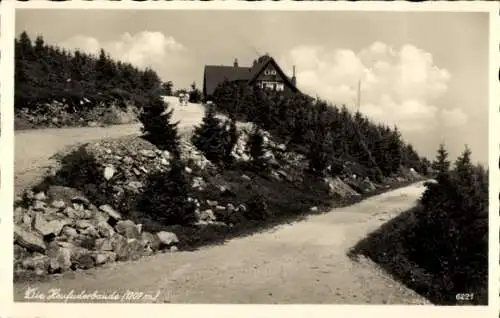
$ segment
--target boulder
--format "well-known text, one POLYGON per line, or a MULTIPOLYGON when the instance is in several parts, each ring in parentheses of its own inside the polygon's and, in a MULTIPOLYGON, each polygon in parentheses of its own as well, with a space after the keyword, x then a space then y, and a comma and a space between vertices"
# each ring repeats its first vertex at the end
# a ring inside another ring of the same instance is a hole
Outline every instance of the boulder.
POLYGON ((113 249, 113 251, 118 253, 118 251, 124 248, 124 247, 127 243, 127 239, 121 235, 117 233, 115 233, 110 239, 111 244, 113 249))
POLYGON ((30 254, 26 249, 19 245, 15 244, 14 243, 14 248, 13 255, 15 260, 22 260, 28 257, 30 254))
POLYGON ((123 188, 125 189, 135 193, 139 193, 140 189, 143 188, 143 183, 138 181, 131 181, 123 188))
POLYGON ((93 224, 86 220, 79 220, 75 223, 75 227, 80 230, 82 230, 86 229, 90 227, 93 227, 93 224))
POLYGON ((104 177, 106 180, 110 180, 114 175, 116 173, 116 169, 111 165, 110 166, 106 166, 104 170, 104 177))
POLYGON ((89 269, 95 267, 95 261, 92 255, 92 252, 88 250, 88 249, 75 247, 71 252, 71 257, 72 267, 80 269, 89 269))
POLYGON ((23 217, 25 212, 23 208, 22 207, 18 207, 14 209, 14 224, 19 224, 23 223, 23 217))
POLYGON ((49 197, 51 201, 63 201, 67 205, 71 204, 73 198, 84 198, 85 196, 79 191, 73 188, 69 187, 56 185, 53 185, 48 188, 47 192, 47 196, 49 197))
POLYGON ((82 208, 87 208, 90 206, 90 202, 86 197, 79 195, 78 195, 71 198, 71 202, 74 204, 78 204, 79 205, 84 207, 82 208))
POLYGON ((60 234, 63 236, 67 237, 67 238, 71 239, 77 236, 78 234, 77 230, 70 226, 64 226, 62 229, 60 234))
POLYGON ((63 213, 68 217, 72 219, 80 219, 82 215, 81 214, 80 212, 76 211, 73 207, 69 206, 68 206, 64 209, 63 213))
POLYGON ((43 201, 47 199, 47 197, 45 193, 43 192, 39 192, 35 194, 34 197, 35 200, 43 201))
POLYGON ((36 231, 43 236, 46 236, 54 233, 55 229, 53 225, 46 221, 42 213, 38 212, 34 216, 32 223, 32 228, 36 231))
POLYGON ((156 234, 162 245, 164 245, 168 246, 177 244, 179 241, 177 235, 174 233, 165 231, 161 231, 157 233, 156 234))
POLYGON ((108 261, 109 256, 108 254, 103 252, 95 251, 96 252, 92 252, 91 255, 94 260, 95 264, 98 266, 104 264, 108 261))
POLYGON ((118 221, 115 227, 116 232, 122 235, 128 239, 138 239, 140 235, 140 234, 137 227, 135 223, 130 220, 126 220, 122 221, 118 221))
POLYGON ((96 240, 95 245, 95 249, 99 251, 113 251, 113 247, 112 242, 110 238, 100 238, 96 240))
POLYGON ((51 204, 51 206, 58 209, 62 209, 65 208, 66 204, 63 200, 53 200, 51 204))
POLYGON ((207 205, 212 206, 210 207, 214 207, 218 205, 218 202, 216 201, 206 200, 207 205))
MULTIPOLYGON (((127 255, 125 259, 123 260, 137 260, 141 258, 143 256, 144 252, 144 248, 139 240, 135 239, 130 239, 132 240, 128 240, 126 247, 127 255)), ((119 256, 118 258, 120 260, 121 260, 119 256)))
POLYGON ((80 231, 81 234, 86 236, 94 238, 98 238, 99 237, 99 233, 96 229, 95 227, 91 226, 92 227, 88 227, 85 229, 80 231))
POLYGON ((31 227, 32 221, 32 216, 26 213, 25 213, 22 218, 22 223, 24 226, 28 226, 31 227))
POLYGON ((199 212, 198 219, 200 221, 206 221, 208 222, 217 220, 216 219, 216 217, 211 209, 208 209, 201 212, 199 212))
POLYGON ((92 217, 92 221, 94 224, 98 224, 104 222, 104 223, 108 223, 108 221, 110 218, 108 214, 99 210, 95 210, 91 212, 93 213, 92 217))
POLYGON ((95 245, 96 237, 91 236, 80 233, 75 237, 72 240, 75 245, 86 249, 91 250, 95 248, 95 245))
POLYGON ((49 270, 52 272, 62 272, 66 271, 70 269, 72 264, 71 259, 71 248, 61 247, 56 244, 51 246, 47 251, 47 255, 50 259, 49 270))
POLYGON ((49 221, 47 226, 52 229, 52 233, 56 236, 59 236, 61 232, 64 227, 71 224, 72 222, 71 220, 67 219, 55 219, 51 221, 49 221))
POLYGON ((154 251, 156 251, 160 249, 162 243, 157 235, 153 235, 152 233, 145 231, 141 233, 141 237, 140 240, 145 248, 147 249, 148 247, 152 249, 154 251))
POLYGON ((108 216, 109 214, 109 217, 117 221, 121 220, 122 218, 122 217, 119 212, 115 211, 110 205, 106 204, 107 205, 101 205, 99 208, 100 211, 107 213, 108 216))
POLYGON ((113 251, 117 254, 117 260, 122 261, 137 260, 142 256, 144 248, 139 240, 133 239, 128 240, 121 235, 121 238, 114 240, 114 247, 113 251))
POLYGON ((49 269, 50 263, 50 259, 48 256, 44 255, 39 255, 35 256, 29 257, 22 261, 22 268, 26 270, 32 270, 38 275, 40 275, 47 274, 49 269))
POLYGON ((149 158, 156 158, 157 156, 157 155, 153 150, 149 150, 143 149, 144 150, 140 150, 139 153, 143 156, 149 158))
POLYGON ((43 201, 35 200, 32 206, 32 208, 33 210, 43 212, 47 208, 47 204, 43 201))
POLYGON ((98 223, 96 228, 97 230, 100 235, 101 236, 105 238, 109 238, 113 236, 115 232, 113 228, 106 222, 102 222, 102 221, 98 223))

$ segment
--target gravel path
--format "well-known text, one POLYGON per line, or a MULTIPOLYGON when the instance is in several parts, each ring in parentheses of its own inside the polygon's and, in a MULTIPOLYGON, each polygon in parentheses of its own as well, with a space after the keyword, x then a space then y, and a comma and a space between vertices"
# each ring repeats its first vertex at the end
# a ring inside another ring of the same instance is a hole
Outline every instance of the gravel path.
MULTIPOLYGON (((328 213, 310 217, 306 220, 247 237, 235 239, 222 246, 207 247, 195 252, 181 252, 161 254, 128 263, 118 263, 84 272, 77 272, 32 285, 45 295, 50 288, 60 288, 64 294, 72 290, 78 294, 83 290, 89 292, 110 293, 115 291, 121 295, 127 291, 146 292, 156 296, 154 302, 191 303, 259 303, 386 304, 423 304, 429 302, 389 277, 374 264, 366 260, 355 262, 346 256, 346 251, 369 233, 400 213, 414 206, 424 189, 422 183, 409 186, 372 197, 352 206, 334 209, 328 213)), ((16 284, 14 293, 16 301, 23 301, 26 284, 16 284)))
MULTIPOLYGON (((15 131, 15 160, 14 175, 15 193, 18 194, 23 190, 39 181, 48 167, 54 163, 50 158, 55 154, 69 146, 99 140, 105 138, 114 138, 140 134, 141 124, 130 124, 105 127, 60 128, 15 131)), ((169 98, 174 110, 173 121, 179 121, 179 127, 181 133, 189 131, 200 122, 204 114, 204 110, 200 105, 192 104, 182 107, 177 104, 177 99, 173 98, 169 98)))

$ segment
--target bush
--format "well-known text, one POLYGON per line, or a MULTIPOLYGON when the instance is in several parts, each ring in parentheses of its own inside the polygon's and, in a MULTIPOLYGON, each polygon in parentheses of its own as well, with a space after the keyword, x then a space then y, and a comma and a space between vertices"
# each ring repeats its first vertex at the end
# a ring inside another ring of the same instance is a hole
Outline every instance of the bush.
POLYGON ((166 173, 157 173, 150 176, 145 190, 142 197, 138 203, 138 209, 143 212, 148 214, 154 219, 164 224, 189 224, 195 221, 195 207, 194 203, 188 201, 190 185, 184 173, 184 165, 179 159, 173 159, 170 171, 166 173))
POLYGON ((254 194, 246 203, 247 209, 244 215, 246 218, 250 220, 263 221, 269 218, 271 214, 268 208, 268 204, 264 196, 258 194, 254 194))

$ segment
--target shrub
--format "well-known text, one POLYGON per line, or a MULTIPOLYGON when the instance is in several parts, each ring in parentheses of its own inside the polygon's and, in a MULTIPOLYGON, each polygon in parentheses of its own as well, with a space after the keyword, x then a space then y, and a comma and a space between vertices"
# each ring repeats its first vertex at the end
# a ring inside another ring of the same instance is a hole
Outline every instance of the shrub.
POLYGON ((263 221, 269 218, 271 214, 268 208, 268 204, 264 196, 258 194, 254 194, 246 203, 247 209, 244 215, 246 218, 250 220, 263 221))
POLYGON ((87 145, 83 145, 60 158, 60 168, 53 180, 46 180, 47 183, 53 182, 51 183, 72 187, 80 190, 90 199, 97 204, 104 204, 109 202, 110 198, 112 198, 112 189, 107 186, 108 184, 103 176, 104 169, 86 149, 87 145))

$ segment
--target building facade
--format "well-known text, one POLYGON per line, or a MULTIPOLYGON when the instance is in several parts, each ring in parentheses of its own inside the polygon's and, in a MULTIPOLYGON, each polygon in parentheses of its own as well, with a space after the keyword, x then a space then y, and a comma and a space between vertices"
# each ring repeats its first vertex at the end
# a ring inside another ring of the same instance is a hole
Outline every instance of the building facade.
POLYGON ((293 72, 292 77, 288 77, 283 71, 273 58, 268 55, 264 55, 255 60, 251 67, 240 67, 236 58, 232 66, 212 65, 205 66, 204 74, 203 93, 206 98, 210 98, 219 84, 223 83, 224 81, 245 83, 249 85, 256 85, 262 89, 283 92, 283 94, 295 93, 299 92, 296 86, 295 67, 293 67, 293 72))

